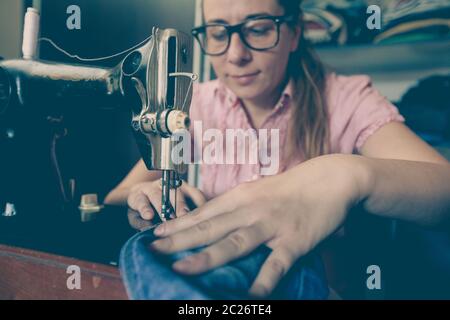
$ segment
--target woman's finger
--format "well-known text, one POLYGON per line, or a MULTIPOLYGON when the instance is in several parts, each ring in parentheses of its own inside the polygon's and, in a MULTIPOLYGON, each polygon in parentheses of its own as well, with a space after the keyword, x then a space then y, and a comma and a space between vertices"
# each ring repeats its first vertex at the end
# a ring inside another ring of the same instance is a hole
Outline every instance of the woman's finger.
POLYGON ((154 213, 159 213, 161 209, 162 203, 161 189, 158 186, 158 184, 153 184, 146 188, 142 188, 141 191, 147 198, 148 202, 149 201, 154 213))
POLYGON ((176 271, 184 274, 191 275, 202 273, 218 267, 238 258, 245 256, 270 239, 271 235, 262 224, 258 224, 235 231, 222 240, 208 247, 199 253, 188 257, 175 263, 173 267, 176 271))
POLYGON ((280 246, 274 249, 262 266, 259 273, 250 290, 250 295, 261 298, 266 297, 271 294, 279 282, 286 274, 300 255, 293 253, 296 252, 286 245, 284 246, 280 246))
POLYGON ((227 193, 206 203, 206 204, 199 208, 198 208, 191 213, 182 217, 166 222, 155 229, 155 235, 159 237, 166 237, 181 231, 192 227, 204 221, 216 216, 224 213, 233 211, 236 207, 238 200, 232 197, 233 194, 227 193))
POLYGON ((154 210, 152 206, 151 201, 147 195, 140 191, 135 191, 128 199, 128 205, 131 209, 139 212, 142 218, 146 220, 150 220, 153 219, 154 215, 154 210))
POLYGON ((151 227, 152 226, 151 222, 142 218, 139 212, 129 208, 128 211, 128 220, 130 225, 135 229, 141 231, 145 230, 151 227))
POLYGON ((168 237, 156 241, 151 245, 154 249, 163 253, 168 254, 208 245, 223 238, 240 227, 244 227, 249 226, 248 215, 241 211, 234 211, 236 212, 223 214, 204 221, 190 228, 183 230, 168 237))
POLYGON ((176 208, 176 217, 181 217, 187 214, 189 210, 186 201, 185 197, 182 191, 178 189, 171 189, 170 194, 171 203, 174 208, 174 211, 176 208))
POLYGON ((188 197, 193 201, 196 206, 196 207, 200 207, 204 205, 207 201, 207 200, 204 194, 198 189, 186 183, 183 183, 181 187, 181 191, 188 197))

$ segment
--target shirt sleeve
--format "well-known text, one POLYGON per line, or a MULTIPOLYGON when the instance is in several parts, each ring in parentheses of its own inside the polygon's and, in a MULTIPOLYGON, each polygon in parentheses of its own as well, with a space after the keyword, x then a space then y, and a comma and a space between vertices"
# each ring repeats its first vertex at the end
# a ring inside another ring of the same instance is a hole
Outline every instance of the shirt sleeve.
POLYGON ((362 148, 369 137, 375 133, 378 129, 391 122, 404 122, 405 120, 400 114, 397 108, 391 103, 377 90, 373 86, 370 78, 364 75, 347 77, 343 76, 337 76, 333 74, 328 80, 328 101, 330 113, 330 124, 332 151, 339 153, 360 153, 362 148))

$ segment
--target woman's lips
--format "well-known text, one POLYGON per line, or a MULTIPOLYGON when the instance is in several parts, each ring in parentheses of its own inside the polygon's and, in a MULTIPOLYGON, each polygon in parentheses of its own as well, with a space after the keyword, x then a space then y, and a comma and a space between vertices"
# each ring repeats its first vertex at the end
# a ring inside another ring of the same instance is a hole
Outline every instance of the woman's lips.
POLYGON ((261 72, 257 72, 253 73, 247 74, 242 75, 230 76, 232 79, 240 85, 248 85, 252 83, 260 73, 261 72))

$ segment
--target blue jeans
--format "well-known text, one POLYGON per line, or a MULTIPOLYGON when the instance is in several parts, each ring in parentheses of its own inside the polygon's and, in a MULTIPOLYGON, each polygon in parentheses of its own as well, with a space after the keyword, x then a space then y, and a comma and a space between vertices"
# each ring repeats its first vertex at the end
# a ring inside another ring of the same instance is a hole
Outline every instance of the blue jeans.
MULTIPOLYGON (((203 274, 194 276, 186 276, 178 274, 171 269, 171 265, 176 261, 192 254, 196 250, 169 255, 160 255, 149 250, 148 245, 155 240, 152 229, 133 236, 123 247, 120 256, 120 270, 129 298, 136 300, 192 300, 227 299, 242 300, 250 298, 247 293, 256 277, 263 263, 271 252, 268 247, 262 246, 247 256, 203 274)), ((299 259, 279 284, 269 299, 301 300, 309 299, 326 299, 328 295, 328 288, 321 259, 314 253, 299 259)))

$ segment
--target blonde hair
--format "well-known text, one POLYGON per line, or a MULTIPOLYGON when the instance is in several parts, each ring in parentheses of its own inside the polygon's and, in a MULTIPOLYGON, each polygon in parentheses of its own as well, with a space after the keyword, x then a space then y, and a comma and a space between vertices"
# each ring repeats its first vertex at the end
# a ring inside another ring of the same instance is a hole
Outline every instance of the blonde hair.
POLYGON ((301 7, 302 0, 278 0, 279 4, 284 8, 285 14, 289 14, 299 18, 289 26, 293 28, 300 26, 301 31, 300 42, 296 52, 292 53, 289 62, 287 71, 295 86, 294 90, 293 103, 295 107, 292 119, 295 130, 291 133, 296 147, 302 150, 307 160, 325 154, 330 153, 330 141, 329 118, 326 97, 325 98, 326 82, 326 71, 324 66, 311 46, 306 40, 304 36, 304 22, 301 7))

